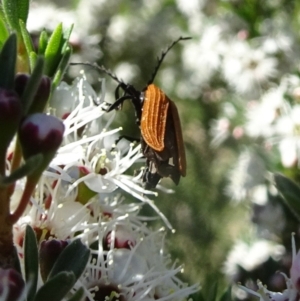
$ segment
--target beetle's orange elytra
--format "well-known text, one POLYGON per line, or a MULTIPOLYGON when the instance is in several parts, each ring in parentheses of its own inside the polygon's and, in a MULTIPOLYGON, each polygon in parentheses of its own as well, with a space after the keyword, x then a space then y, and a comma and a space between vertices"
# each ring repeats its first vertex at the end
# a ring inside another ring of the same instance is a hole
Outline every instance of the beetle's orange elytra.
POLYGON ((154 84, 150 84, 145 92, 144 100, 141 119, 141 133, 143 138, 148 145, 157 151, 162 151, 164 148, 164 141, 166 126, 169 104, 169 100, 165 94, 158 88, 154 84))

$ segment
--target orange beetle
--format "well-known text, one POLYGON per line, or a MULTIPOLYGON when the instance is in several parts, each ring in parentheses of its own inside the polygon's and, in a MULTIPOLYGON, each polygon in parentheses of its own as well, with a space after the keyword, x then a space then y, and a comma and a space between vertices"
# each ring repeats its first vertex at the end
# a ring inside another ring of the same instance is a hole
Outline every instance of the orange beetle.
POLYGON ((148 168, 144 176, 144 180, 149 188, 156 185, 160 178, 156 174, 162 177, 170 177, 178 185, 181 176, 186 176, 186 160, 181 127, 178 111, 175 103, 168 98, 161 89, 152 84, 150 84, 144 93, 144 99, 140 124, 142 140, 142 148, 144 156, 148 159, 148 168), (170 159, 172 160, 172 164, 170 164, 170 159))
POLYGON ((180 120, 177 108, 174 102, 160 89, 153 84, 157 72, 165 56, 172 47, 180 41, 190 39, 189 37, 180 37, 175 41, 163 52, 153 73, 151 78, 144 89, 141 91, 136 90, 132 85, 126 84, 120 80, 112 73, 103 66, 92 65, 98 69, 106 73, 118 83, 115 93, 116 100, 106 111, 108 112, 118 108, 125 100, 130 100, 135 108, 136 118, 136 123, 140 126, 141 132, 141 140, 142 152, 146 159, 147 167, 143 176, 143 180, 147 189, 155 188, 162 177, 170 177, 177 186, 180 178, 186 176, 186 160, 180 120), (119 93, 120 88, 125 92, 121 97, 119 93))

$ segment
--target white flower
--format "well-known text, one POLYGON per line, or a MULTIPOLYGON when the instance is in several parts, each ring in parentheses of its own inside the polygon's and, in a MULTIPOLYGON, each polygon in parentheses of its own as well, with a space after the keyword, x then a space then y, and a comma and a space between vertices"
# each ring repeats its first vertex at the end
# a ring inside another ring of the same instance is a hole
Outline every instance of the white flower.
POLYGON ((292 107, 286 102, 286 107, 281 116, 277 120, 275 127, 274 143, 278 143, 278 147, 280 152, 282 164, 286 167, 290 167, 294 165, 299 162, 300 154, 300 130, 299 132, 300 124, 300 105, 295 105, 292 107))
POLYGON ((269 138, 273 136, 275 131, 274 124, 278 115, 278 110, 281 110, 285 103, 284 95, 286 88, 282 85, 266 92, 262 97, 260 102, 256 102, 252 101, 247 104, 247 121, 245 127, 246 133, 252 137, 260 137, 269 138))
POLYGON ((235 166, 228 174, 229 184, 226 191, 228 195, 232 197, 233 200, 237 201, 241 201, 250 196, 251 190, 257 186, 262 184, 265 180, 265 176, 266 168, 265 164, 262 158, 257 154, 253 153, 249 150, 245 150, 239 157, 235 166))
POLYGON ((275 76, 277 72, 276 65, 277 67, 277 60, 273 57, 269 57, 260 49, 251 49, 249 45, 245 42, 239 41, 233 41, 224 55, 223 72, 225 80, 238 92, 242 94, 261 95, 261 86, 275 76))
POLYGON ((240 267, 247 271, 251 271, 268 260, 271 257, 277 260, 283 255, 284 251, 284 246, 265 240, 258 240, 251 243, 247 243, 243 241, 238 241, 234 246, 227 257, 226 261, 224 265, 224 273, 232 279, 236 276, 238 272, 240 267))
POLYGON ((198 86, 208 82, 213 74, 217 71, 221 63, 221 55, 223 51, 224 43, 222 40, 222 29, 218 25, 214 25, 209 27, 206 27, 204 31, 200 41, 192 41, 188 43, 185 47, 183 51, 183 60, 186 67, 192 71, 192 76, 188 77, 191 83, 198 86))
POLYGON ((258 297, 262 301, 272 300, 275 301, 281 301, 288 300, 290 301, 299 299, 299 295, 300 289, 299 287, 300 271, 299 267, 300 263, 300 252, 296 253, 296 248, 295 243, 294 236, 292 236, 292 252, 293 256, 292 261, 292 265, 290 271, 291 278, 288 278, 283 272, 282 275, 286 282, 286 289, 282 293, 269 291, 266 286, 264 286, 258 279, 258 287, 259 287, 258 291, 254 291, 246 287, 240 285, 239 287, 250 294, 258 297))
POLYGON ((76 19, 74 12, 75 11, 67 10, 61 7, 60 8, 56 7, 53 3, 48 3, 50 2, 40 4, 36 1, 31 3, 27 22, 26 26, 29 32, 35 32, 33 33, 39 32, 47 28, 49 31, 53 31, 59 23, 64 22, 64 26, 69 27, 74 23, 76 19))
MULTIPOLYGON (((57 26, 57 25, 63 22, 64 28, 70 28, 75 24, 76 24, 73 28, 70 38, 70 43, 76 47, 73 47, 80 51, 73 55, 74 61, 94 61, 100 57, 100 51, 99 47, 100 35, 91 32, 88 35, 87 24, 90 24, 91 15, 87 18, 81 18, 82 14, 82 9, 75 10, 67 9, 64 7, 60 7, 48 2, 39 3, 38 1, 32 1, 30 8, 26 26, 29 32, 35 34, 40 32, 45 29, 51 33, 57 26)), ((69 71, 73 72, 77 68, 70 68, 69 71)), ((73 78, 77 75, 73 74, 73 78)), ((85 5, 86 1, 84 1, 85 5)))
POLYGON ((132 217, 120 216, 119 219, 111 219, 98 225, 97 230, 97 240, 104 244, 98 244, 91 250, 93 260, 88 265, 79 282, 75 287, 75 290, 81 286, 83 286, 87 300, 101 300, 107 297, 117 296, 121 300, 183 300, 188 296, 198 290, 198 285, 188 287, 175 276, 181 271, 181 267, 170 266, 169 256, 164 254, 163 247, 164 236, 162 231, 152 232, 140 222, 132 217))
POLYGON ((213 138, 211 142, 212 146, 215 147, 219 146, 223 142, 229 137, 231 133, 230 130, 230 126, 231 126, 230 122, 228 118, 227 118, 224 117, 217 120, 212 120, 211 124, 211 128, 210 131, 213 138))

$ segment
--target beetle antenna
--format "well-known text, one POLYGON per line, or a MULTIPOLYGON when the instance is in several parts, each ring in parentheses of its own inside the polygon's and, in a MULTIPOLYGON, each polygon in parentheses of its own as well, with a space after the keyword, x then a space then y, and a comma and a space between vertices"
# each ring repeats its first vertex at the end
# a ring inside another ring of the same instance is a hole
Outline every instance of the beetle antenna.
POLYGON ((158 70, 166 55, 171 49, 174 46, 180 41, 183 40, 188 40, 192 38, 190 37, 179 37, 177 40, 173 41, 173 43, 169 45, 167 49, 164 51, 162 51, 160 59, 158 56, 157 60, 157 64, 152 75, 150 80, 148 81, 147 86, 153 83, 154 80, 158 71, 158 70))
POLYGON ((70 63, 70 65, 80 65, 92 67, 92 68, 97 70, 101 72, 103 72, 108 75, 113 79, 120 84, 123 84, 123 81, 122 81, 114 74, 108 69, 107 69, 102 65, 100 66, 95 63, 94 64, 88 63, 70 63))

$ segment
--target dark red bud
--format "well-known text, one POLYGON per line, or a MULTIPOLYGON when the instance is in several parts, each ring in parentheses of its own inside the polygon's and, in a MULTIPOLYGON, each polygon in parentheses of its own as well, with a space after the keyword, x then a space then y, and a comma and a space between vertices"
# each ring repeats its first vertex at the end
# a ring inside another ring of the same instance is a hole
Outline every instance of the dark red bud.
POLYGON ((13 137, 17 131, 21 117, 22 111, 21 106, 18 95, 14 91, 2 89, 0 87, 0 127, 1 131, 0 134, 1 148, 6 148, 9 144, 13 137))
POLYGON ((19 122, 21 115, 21 108, 20 101, 18 96, 15 92, 11 90, 7 90, 0 88, 0 122, 5 121, 10 121, 11 119, 18 120, 19 122))
POLYGON ((51 239, 52 240, 43 241, 41 244, 39 252, 40 266, 42 279, 45 281, 47 278, 54 264, 61 253, 65 248, 68 244, 68 242, 63 240, 51 239))
POLYGON ((27 74, 20 73, 16 75, 15 80, 15 90, 19 96, 20 97, 22 96, 26 86, 29 80, 30 76, 27 74))
POLYGON ((36 154, 40 153, 44 153, 55 152, 58 148, 63 140, 64 126, 62 121, 53 116, 48 115, 41 113, 35 113, 37 114, 30 115, 23 121, 19 130, 19 135, 25 159, 36 154))
POLYGON ((13 301, 18 300, 18 299, 23 291, 25 286, 25 283, 20 273, 19 274, 16 270, 9 268, 11 269, 0 269, 0 296, 1 301, 3 299, 1 298, 8 288, 7 295, 8 296, 4 299, 8 301, 13 301))
MULTIPOLYGON (((49 98, 51 90, 51 81, 49 77, 45 76, 44 75, 41 79, 39 86, 33 100, 33 102, 29 110, 29 114, 31 114, 39 112, 43 112, 49 98)), ((21 73, 16 75, 15 82, 15 90, 19 96, 20 98, 23 94, 30 77, 28 74, 23 74, 21 73)))

